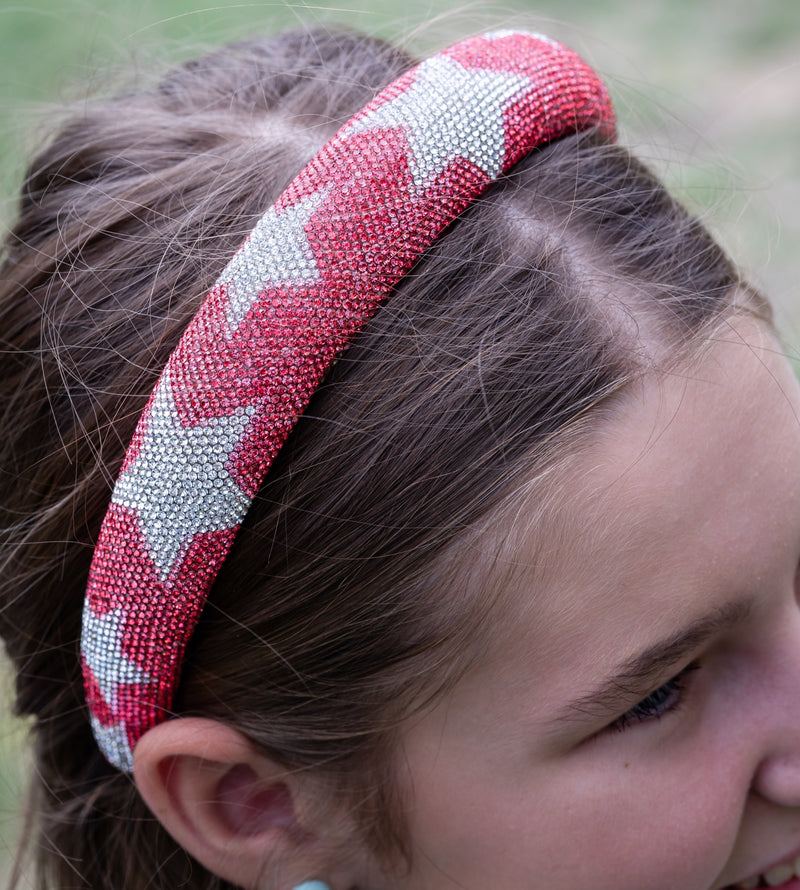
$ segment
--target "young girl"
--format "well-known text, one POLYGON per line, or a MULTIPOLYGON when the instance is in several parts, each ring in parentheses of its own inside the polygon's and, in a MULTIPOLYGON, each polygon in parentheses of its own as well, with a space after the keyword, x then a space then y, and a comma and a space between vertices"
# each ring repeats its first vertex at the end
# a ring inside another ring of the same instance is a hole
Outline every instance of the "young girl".
POLYGON ((312 30, 245 42, 177 68, 157 86, 81 109, 31 164, 0 277, 2 419, 3 635, 17 671, 17 713, 32 716, 36 775, 24 838, 41 888, 238 888, 319 890, 717 890, 764 885, 800 889, 800 617, 795 576, 800 554, 800 393, 771 329, 769 310, 709 235, 614 138, 613 114, 601 83, 574 54, 545 38, 501 31, 460 43, 416 66, 401 50, 352 33, 312 30))

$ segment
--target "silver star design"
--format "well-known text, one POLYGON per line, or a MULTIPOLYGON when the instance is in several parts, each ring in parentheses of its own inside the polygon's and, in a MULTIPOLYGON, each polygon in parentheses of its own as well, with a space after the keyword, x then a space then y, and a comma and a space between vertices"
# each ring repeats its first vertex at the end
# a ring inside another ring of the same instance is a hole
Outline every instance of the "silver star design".
POLYGON ((261 291, 269 284, 313 282, 319 278, 319 270, 304 229, 310 218, 325 198, 327 191, 323 189, 304 198, 296 204, 277 213, 273 206, 261 218, 246 241, 219 277, 217 284, 228 287, 230 301, 226 309, 226 320, 231 331, 235 331, 261 291))
POLYGON ((532 84, 527 77, 483 69, 466 69, 452 58, 435 56, 422 63, 414 82, 405 92, 349 127, 345 134, 349 136, 375 129, 404 127, 412 152, 410 167, 415 186, 420 191, 457 156, 467 158, 493 178, 499 175, 505 151, 505 134, 502 112, 506 102, 532 84))
POLYGON ((168 578, 178 558, 196 534, 232 528, 240 522, 249 506, 250 499, 226 470, 226 465, 256 409, 251 406, 239 407, 233 414, 211 418, 192 426, 183 426, 175 406, 168 370, 158 385, 143 443, 135 460, 118 479, 113 496, 113 502, 137 512, 141 530, 147 542, 150 555, 164 581, 168 578))
POLYGON ((123 772, 129 773, 133 772, 133 756, 124 722, 117 723, 106 726, 100 723, 98 719, 92 715, 91 722, 94 736, 101 750, 109 761, 123 772))
POLYGON ((123 609, 115 609, 105 614, 96 614, 87 601, 83 609, 81 650, 84 659, 91 670, 104 700, 112 711, 116 711, 118 685, 125 683, 152 683, 152 677, 140 668, 123 653, 121 645, 122 627, 124 613, 123 609))

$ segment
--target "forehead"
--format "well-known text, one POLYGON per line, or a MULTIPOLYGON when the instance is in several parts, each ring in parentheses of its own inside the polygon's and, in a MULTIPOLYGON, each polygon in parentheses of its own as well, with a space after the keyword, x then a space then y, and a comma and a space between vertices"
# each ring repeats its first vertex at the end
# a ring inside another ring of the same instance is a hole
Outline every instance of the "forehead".
POLYGON ((525 524, 525 508, 520 506, 503 562, 513 566, 503 598, 508 605, 498 633, 498 651, 524 653, 533 675, 554 674, 560 669, 577 682, 616 663, 738 594, 756 593, 766 572, 795 544, 800 516, 800 397, 792 371, 772 337, 754 322, 740 321, 718 334, 689 365, 659 375, 651 374, 625 396, 616 413, 564 470, 556 487, 557 509, 551 522, 525 524))

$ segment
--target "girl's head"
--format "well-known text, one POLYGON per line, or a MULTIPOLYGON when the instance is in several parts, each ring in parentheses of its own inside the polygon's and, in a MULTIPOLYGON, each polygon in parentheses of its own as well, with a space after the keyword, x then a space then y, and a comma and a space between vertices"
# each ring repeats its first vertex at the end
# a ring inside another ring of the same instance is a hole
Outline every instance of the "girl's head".
POLYGON ((32 163, 2 271, 3 388, 4 638, 17 667, 18 711, 35 716, 40 866, 55 887, 286 887, 317 877, 338 888, 599 887, 716 890, 800 853, 797 733, 787 700, 797 628, 792 596, 798 534, 796 388, 770 337, 768 311, 706 232, 628 152, 596 131, 559 139, 520 161, 435 242, 331 370, 275 461, 219 576, 186 654, 172 719, 149 731, 137 745, 135 784, 106 763, 91 736, 80 674, 80 618, 92 548, 133 429, 177 340, 243 236, 322 143, 413 60, 385 44, 347 33, 310 32, 236 45, 174 71, 157 87, 83 109, 32 163))

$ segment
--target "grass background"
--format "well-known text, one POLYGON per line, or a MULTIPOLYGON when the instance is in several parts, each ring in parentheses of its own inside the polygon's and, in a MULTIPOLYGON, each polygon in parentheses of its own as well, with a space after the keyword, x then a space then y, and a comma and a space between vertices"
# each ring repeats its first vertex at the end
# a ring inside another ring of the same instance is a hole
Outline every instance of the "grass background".
MULTIPOLYGON (((180 60, 226 40, 303 23, 341 22, 390 39, 403 40, 421 54, 458 37, 492 26, 518 26, 543 31, 572 45, 603 73, 617 105, 622 141, 634 147, 660 171, 675 192, 706 220, 755 281, 772 296, 791 353, 800 341, 800 314, 795 293, 796 255, 800 241, 800 2, 793 0, 550 0, 471 4, 417 0, 377 0, 357 6, 327 4, 225 1, 207 7, 195 0, 39 0, 16 4, 0 0, 0 228, 5 229, 12 219, 25 158, 64 106, 133 81, 151 78, 170 60, 180 60)), ((0 864, 13 844, 25 764, 22 743, 24 729, 8 719, 0 733, 0 864)))

